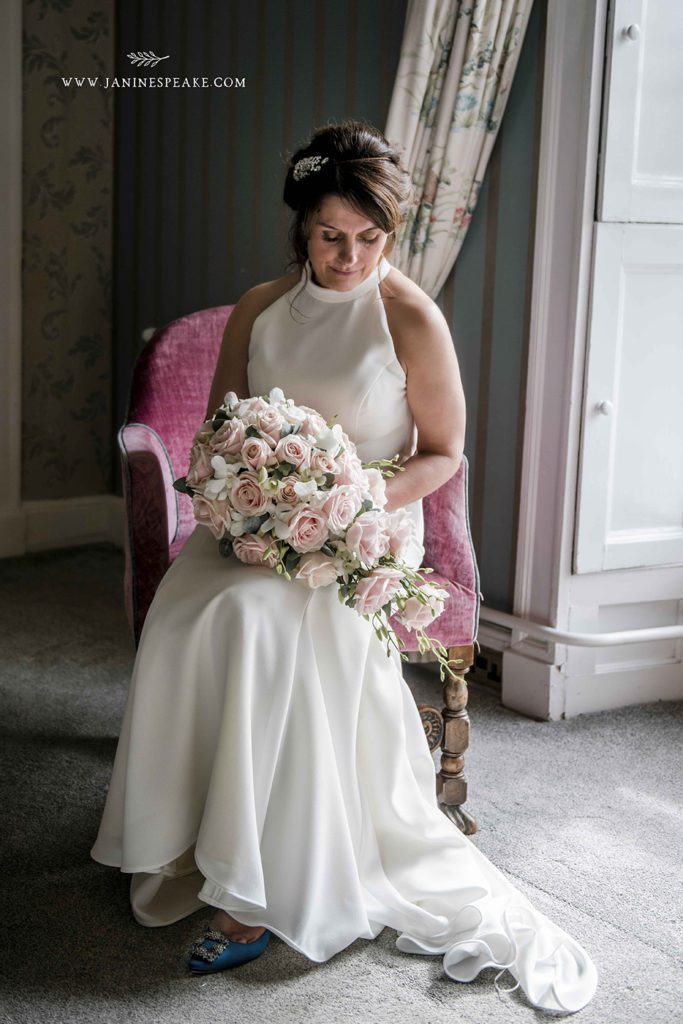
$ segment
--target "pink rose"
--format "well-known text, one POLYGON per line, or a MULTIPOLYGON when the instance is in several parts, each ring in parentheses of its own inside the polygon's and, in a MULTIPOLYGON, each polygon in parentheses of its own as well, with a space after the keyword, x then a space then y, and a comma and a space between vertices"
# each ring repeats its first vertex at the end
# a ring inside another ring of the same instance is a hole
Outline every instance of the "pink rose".
POLYGON ((247 466, 254 470, 258 470, 264 466, 276 464, 276 458, 271 447, 265 439, 257 437, 247 437, 243 445, 241 451, 241 455, 242 459, 247 466))
POLYGON ((299 503, 299 497, 294 490, 294 486, 298 481, 298 477, 294 474, 290 474, 281 480, 278 486, 277 497, 277 501, 283 503, 288 504, 293 506, 299 503))
POLYGON ((289 522, 289 532, 288 541, 295 550, 302 553, 319 550, 329 537, 329 531, 326 517, 321 511, 304 506, 294 513, 289 522))
POLYGON ((229 504, 227 500, 214 500, 210 501, 200 494, 192 495, 192 501, 195 518, 197 522, 209 528, 215 539, 221 539, 229 528, 231 523, 229 504))
POLYGON ((315 437, 327 428, 326 422, 320 414, 316 410, 304 405, 298 407, 307 414, 306 418, 302 421, 301 432, 304 434, 310 434, 315 437))
POLYGON ((447 594, 446 590, 433 584, 426 584, 418 589, 427 600, 426 604, 421 603, 416 596, 408 598, 402 611, 398 613, 398 619, 409 629, 413 630, 427 626, 442 613, 447 594))
POLYGON ((275 450, 275 454, 278 461, 285 461, 292 464, 299 469, 308 467, 310 458, 310 445, 299 435, 294 434, 285 436, 278 441, 275 450))
POLYGON ((213 417, 204 422, 195 435, 193 441, 197 441, 206 442, 213 434, 213 417))
POLYGON ((192 448, 190 459, 190 465, 186 478, 186 483, 191 487, 197 488, 204 480, 209 479, 213 476, 213 469, 210 462, 213 453, 203 444, 195 443, 192 448))
POLYGON ((256 534, 244 534, 234 538, 233 543, 233 552, 241 561, 247 564, 264 565, 272 569, 279 560, 276 547, 271 538, 267 539, 256 534))
POLYGON ((230 499, 235 509, 244 516, 258 515, 266 511, 270 504, 270 499, 261 489, 256 475, 253 471, 249 470, 236 475, 230 491, 230 499))
POLYGON ((260 396, 255 396, 244 400, 245 411, 248 412, 258 413, 268 408, 268 403, 260 396))
POLYGON ((362 505, 362 497, 360 489, 353 485, 348 484, 344 485, 335 485, 329 490, 329 495, 320 508, 327 517, 330 533, 341 534, 352 522, 362 505))
POLYGON ((278 441, 281 436, 281 431, 284 421, 282 416, 276 408, 270 406, 258 414, 258 424, 261 430, 270 436, 274 441, 278 441))
POLYGON ((311 472, 315 474, 324 473, 331 473, 336 474, 339 467, 337 462, 325 450, 313 448, 310 453, 310 458, 309 467, 311 472))
POLYGON ((386 486, 384 478, 379 469, 375 468, 369 468, 364 470, 366 481, 366 486, 365 490, 370 493, 375 507, 382 508, 386 505, 386 486))
POLYGON ((228 455, 239 455, 245 438, 245 428, 243 423, 238 419, 231 419, 224 422, 218 429, 211 440, 211 449, 214 454, 228 455))
POLYGON ((379 610, 396 595, 401 588, 401 582, 404 576, 400 571, 387 566, 377 566, 370 575, 361 579, 356 586, 354 608, 360 615, 372 615, 379 610))
POLYGON ((305 556, 300 562, 295 578, 304 580, 310 588, 316 588, 336 582, 338 574, 334 559, 319 552, 315 552, 305 556))
POLYGON ((342 484, 353 484, 365 491, 366 483, 366 477, 360 461, 355 455, 351 454, 347 451, 340 453, 337 457, 338 470, 337 471, 337 483, 342 484))
POLYGON ((232 411, 244 422, 245 427, 251 425, 257 425, 259 414, 268 407, 268 403, 259 396, 239 400, 240 401, 232 411))
POLYGON ((387 514, 386 524, 389 536, 389 552, 399 561, 403 561, 408 555, 413 544, 417 544, 417 530, 414 522, 404 508, 399 508, 387 514))
POLYGON ((375 565, 382 556, 386 554, 389 548, 389 535, 386 526, 386 514, 380 511, 371 511, 362 513, 352 524, 346 534, 345 541, 347 546, 354 556, 367 566, 375 565))

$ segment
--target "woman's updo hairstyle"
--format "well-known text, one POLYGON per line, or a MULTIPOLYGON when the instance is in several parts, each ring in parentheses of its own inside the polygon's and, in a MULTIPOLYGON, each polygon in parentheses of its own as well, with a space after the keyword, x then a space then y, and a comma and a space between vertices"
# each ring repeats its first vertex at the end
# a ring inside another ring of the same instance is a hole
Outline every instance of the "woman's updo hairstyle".
POLYGON ((296 213, 288 233, 292 256, 288 264, 306 265, 310 221, 326 195, 339 196, 390 236, 383 252, 388 255, 393 248, 396 230, 402 222, 413 199, 413 188, 409 172, 402 167, 400 155, 381 132, 365 121, 347 119, 338 124, 330 123, 314 132, 308 144, 300 148, 290 157, 283 195, 284 202, 296 213), (302 158, 320 158, 309 163, 307 173, 298 172, 298 181, 294 173, 295 166, 302 158))

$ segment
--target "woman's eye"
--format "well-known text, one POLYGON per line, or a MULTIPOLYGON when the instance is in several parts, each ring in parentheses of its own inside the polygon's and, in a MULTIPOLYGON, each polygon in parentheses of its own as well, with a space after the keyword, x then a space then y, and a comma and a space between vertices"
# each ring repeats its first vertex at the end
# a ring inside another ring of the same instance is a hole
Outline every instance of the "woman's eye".
MULTIPOLYGON (((335 243, 341 240, 340 237, 334 237, 323 235, 323 240, 327 242, 335 243)), ((374 236, 376 237, 362 239, 363 242, 368 245, 374 244, 377 240, 379 236, 374 236)))

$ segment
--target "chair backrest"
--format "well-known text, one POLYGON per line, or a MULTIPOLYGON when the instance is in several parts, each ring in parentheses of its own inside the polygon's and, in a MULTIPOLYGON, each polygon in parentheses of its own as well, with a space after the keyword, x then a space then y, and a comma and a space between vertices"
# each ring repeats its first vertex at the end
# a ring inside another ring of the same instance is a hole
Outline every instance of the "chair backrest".
POLYGON ((184 472, 193 436, 203 420, 224 328, 234 306, 219 306, 202 310, 175 320, 156 331, 138 357, 132 383, 126 422, 142 422, 153 428, 165 442, 175 471, 184 472))

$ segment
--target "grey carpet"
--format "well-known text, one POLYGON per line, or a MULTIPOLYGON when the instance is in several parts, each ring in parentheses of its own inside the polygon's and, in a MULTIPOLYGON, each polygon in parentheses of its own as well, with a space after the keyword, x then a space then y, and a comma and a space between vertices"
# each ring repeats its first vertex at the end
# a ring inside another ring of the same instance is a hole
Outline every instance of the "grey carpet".
MULTIPOLYGON (((122 553, 112 545, 96 545, 0 561, 0 609, 2 717, 2 913, 3 941, 0 1020, 10 1022, 238 1022, 412 1022, 501 1022, 551 1018, 529 1006, 521 990, 503 996, 493 986, 494 969, 485 970, 468 986, 446 978, 439 957, 410 956, 395 949, 396 932, 387 927, 375 941, 359 940, 324 964, 313 964, 274 936, 264 956, 236 970, 203 979, 186 973, 183 953, 209 913, 201 912, 167 929, 141 929, 129 914, 126 876, 94 863, 89 856, 103 802, 134 655, 122 606, 122 553)), ((599 989, 592 1003, 573 1017, 594 1024, 635 1024, 683 1021, 680 946, 681 703, 662 702, 550 723, 535 722, 502 707, 496 692, 474 683, 470 687, 472 741, 467 760, 471 810, 480 824, 473 841, 540 909, 584 945, 598 965, 599 989)), ((418 700, 440 703, 439 680, 422 667, 405 669, 418 700)), ((500 984, 515 983, 507 973, 500 984)))

